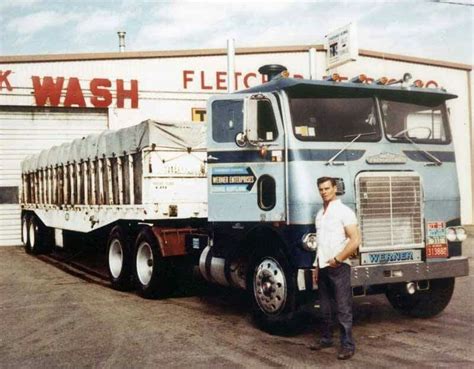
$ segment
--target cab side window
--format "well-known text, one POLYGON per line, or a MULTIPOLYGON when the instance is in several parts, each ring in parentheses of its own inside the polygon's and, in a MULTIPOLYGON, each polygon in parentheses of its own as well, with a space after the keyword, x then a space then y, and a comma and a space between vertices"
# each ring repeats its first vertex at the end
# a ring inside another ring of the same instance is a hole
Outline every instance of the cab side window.
POLYGON ((258 103, 258 136, 260 140, 267 141, 272 141, 277 138, 278 134, 277 126, 272 106, 269 100, 260 100, 258 103))
POLYGON ((243 100, 217 100, 212 103, 212 137, 215 142, 225 143, 226 142, 234 142, 237 134, 243 131, 243 100))

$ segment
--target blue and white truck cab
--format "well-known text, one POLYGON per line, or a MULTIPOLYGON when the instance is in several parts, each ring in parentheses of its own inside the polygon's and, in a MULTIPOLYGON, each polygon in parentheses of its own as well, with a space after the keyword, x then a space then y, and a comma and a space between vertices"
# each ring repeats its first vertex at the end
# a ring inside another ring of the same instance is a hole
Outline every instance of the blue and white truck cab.
POLYGON ((314 221, 316 212, 323 206, 315 184, 318 177, 327 176, 337 178, 339 198, 356 212, 362 237, 358 253, 352 257, 352 283, 355 296, 383 292, 397 310, 410 315, 428 317, 441 312, 449 302, 454 288, 454 278, 468 274, 468 262, 461 252, 461 243, 467 236, 460 224, 460 201, 453 145, 445 102, 456 97, 442 90, 407 86, 407 75, 395 84, 364 83, 364 76, 357 77, 348 83, 284 78, 284 67, 271 65, 260 68, 272 78, 269 82, 249 90, 212 98, 208 104, 208 218, 212 235, 210 244, 201 255, 200 271, 210 280, 248 289, 253 297, 255 315, 264 328, 271 328, 289 319, 298 306, 302 292, 318 288, 312 282, 316 247, 314 221))

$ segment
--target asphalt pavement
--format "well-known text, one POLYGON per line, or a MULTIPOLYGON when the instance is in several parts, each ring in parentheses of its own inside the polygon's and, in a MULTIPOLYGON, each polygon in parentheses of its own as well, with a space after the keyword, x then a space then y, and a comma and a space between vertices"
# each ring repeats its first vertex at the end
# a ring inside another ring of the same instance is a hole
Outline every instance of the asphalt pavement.
MULTIPOLYGON (((336 348, 313 352, 309 348, 319 336, 317 314, 309 317, 307 326, 294 335, 282 337, 270 335, 257 329, 250 318, 248 299, 242 291, 221 288, 203 283, 183 288, 170 298, 161 300, 144 300, 132 292, 119 292, 111 289, 101 275, 100 268, 79 269, 58 258, 26 255, 21 247, 2 247, 0 251, 0 368, 215 368, 245 368, 280 367, 303 368, 316 367, 369 368, 474 368, 474 356, 472 349, 474 338, 474 279, 472 275, 458 279, 452 301, 441 315, 430 319, 414 319, 403 316, 394 311, 383 296, 356 298, 354 304, 354 332, 358 350, 351 360, 346 362, 336 361, 336 348)), ((466 256, 474 254, 474 236, 464 246, 466 256)))

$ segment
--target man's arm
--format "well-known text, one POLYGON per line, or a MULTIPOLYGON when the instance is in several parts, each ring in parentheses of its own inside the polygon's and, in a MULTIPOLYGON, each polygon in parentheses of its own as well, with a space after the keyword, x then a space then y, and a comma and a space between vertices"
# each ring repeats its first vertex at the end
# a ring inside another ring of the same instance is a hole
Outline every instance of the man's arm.
MULTIPOLYGON (((341 252, 336 255, 336 259, 340 262, 344 261, 346 259, 356 252, 361 242, 360 233, 357 224, 352 224, 354 225, 349 225, 344 227, 346 235, 349 240, 344 248, 341 252)), ((331 267, 335 267, 338 265, 334 259, 327 261, 331 267)))

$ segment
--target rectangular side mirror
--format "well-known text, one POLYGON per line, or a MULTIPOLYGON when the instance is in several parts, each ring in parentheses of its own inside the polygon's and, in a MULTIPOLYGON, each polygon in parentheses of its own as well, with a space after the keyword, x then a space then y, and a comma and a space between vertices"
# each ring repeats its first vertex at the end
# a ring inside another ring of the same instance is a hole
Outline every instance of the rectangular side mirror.
POLYGON ((247 97, 244 102, 244 129, 247 140, 251 143, 255 143, 259 141, 258 134, 258 99, 247 97))

